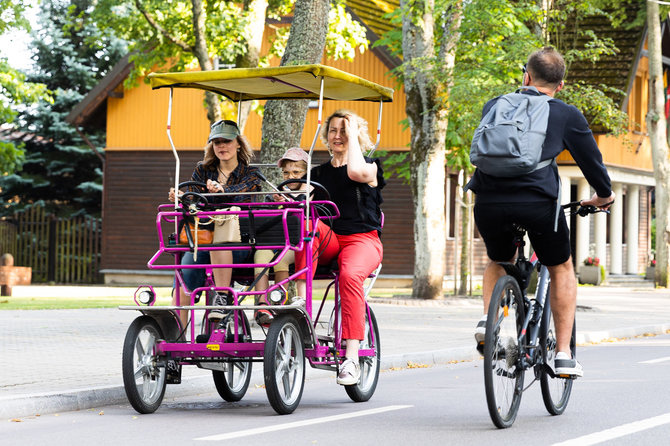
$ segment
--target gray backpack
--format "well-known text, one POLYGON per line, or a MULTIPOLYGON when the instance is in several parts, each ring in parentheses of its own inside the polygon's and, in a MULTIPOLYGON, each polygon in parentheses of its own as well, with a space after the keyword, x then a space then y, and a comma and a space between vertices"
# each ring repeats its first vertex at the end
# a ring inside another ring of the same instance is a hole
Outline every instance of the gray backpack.
MULTIPOLYGON (((535 171, 552 163, 553 159, 540 162, 548 122, 550 97, 543 94, 537 95, 523 94, 519 91, 501 96, 482 119, 474 134, 471 146, 470 162, 485 174, 498 177, 516 177, 535 171)), ((538 92, 535 87, 521 87, 533 91, 538 92)))

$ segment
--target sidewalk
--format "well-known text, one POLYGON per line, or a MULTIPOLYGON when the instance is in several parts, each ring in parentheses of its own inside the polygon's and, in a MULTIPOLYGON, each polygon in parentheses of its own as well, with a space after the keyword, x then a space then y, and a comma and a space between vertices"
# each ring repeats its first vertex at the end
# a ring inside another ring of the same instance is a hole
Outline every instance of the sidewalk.
MULTIPOLYGON (((121 375, 121 352, 126 330, 140 312, 111 309, 89 309, 85 310, 36 310, 0 311, 0 341, 3 364, 0 373, 0 418, 11 418, 82 409, 126 402, 121 375)), ((371 301, 379 324, 382 352, 382 368, 403 367, 409 362, 421 364, 434 364, 480 358, 474 347, 473 330, 482 312, 480 298, 449 298, 441 301, 418 301, 403 299, 375 299, 371 301)), ((663 290, 610 287, 580 287, 578 293, 577 331, 579 344, 599 342, 611 338, 630 337, 647 333, 660 334, 670 330, 670 292, 663 290)), ((210 372, 190 365, 183 368, 183 384, 168 386, 165 398, 215 391, 210 372)), ((67 287, 63 294, 78 292, 77 287, 67 287)), ((314 372, 307 365, 307 378, 314 372)), ((255 373, 262 367, 257 363, 254 367, 255 373)), ((100 293, 111 292, 100 287, 100 293)), ((92 288, 84 288, 89 294, 92 288)))

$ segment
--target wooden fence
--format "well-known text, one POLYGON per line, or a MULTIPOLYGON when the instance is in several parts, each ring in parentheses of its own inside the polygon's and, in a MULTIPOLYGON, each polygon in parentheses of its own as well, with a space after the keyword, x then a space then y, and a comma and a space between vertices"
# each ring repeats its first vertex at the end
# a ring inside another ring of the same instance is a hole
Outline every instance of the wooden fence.
POLYGON ((43 208, 35 207, 14 217, 0 220, 0 251, 11 253, 14 257, 16 266, 28 266, 32 268, 32 282, 81 283, 99 283, 102 279, 99 270, 101 251, 101 236, 102 232, 101 219, 86 217, 79 217, 67 219, 59 219, 52 215, 46 215, 43 208))

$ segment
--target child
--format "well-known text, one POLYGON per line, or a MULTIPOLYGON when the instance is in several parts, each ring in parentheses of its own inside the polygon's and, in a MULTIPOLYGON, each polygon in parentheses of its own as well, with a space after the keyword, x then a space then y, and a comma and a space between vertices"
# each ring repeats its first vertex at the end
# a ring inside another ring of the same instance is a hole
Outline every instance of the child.
MULTIPOLYGON (((295 179, 300 179, 306 174, 307 168, 308 154, 302 149, 298 147, 294 147, 287 150, 282 157, 278 160, 277 165, 282 169, 282 173, 284 180, 295 179)), ((275 274, 275 283, 280 282, 287 279, 289 275, 289 266, 294 263, 294 251, 289 250, 279 262, 273 267, 275 274)), ((262 309, 255 312, 255 318, 258 324, 264 326, 268 326, 273 319, 272 311, 262 309)), ((275 254, 273 250, 258 250, 254 257, 254 263, 269 263, 275 254)), ((269 286, 269 278, 267 272, 257 281, 256 290, 267 290, 269 286)), ((285 186, 290 190, 297 191, 304 190, 306 185, 303 183, 292 183, 285 186)), ((276 201, 289 201, 288 195, 280 194, 274 194, 272 198, 276 201)), ((261 267, 256 267, 255 272, 256 276, 260 275, 265 268, 261 267)), ((264 300, 260 300, 259 305, 267 305, 267 295, 264 300)))

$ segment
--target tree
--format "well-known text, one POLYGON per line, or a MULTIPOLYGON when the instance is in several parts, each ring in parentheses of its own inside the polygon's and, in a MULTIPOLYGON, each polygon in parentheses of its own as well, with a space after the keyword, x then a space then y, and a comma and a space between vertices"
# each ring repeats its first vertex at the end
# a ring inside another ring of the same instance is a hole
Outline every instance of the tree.
POLYGON ((652 0, 647 0, 647 12, 649 63, 649 105, 649 110, 647 116, 647 127, 651 143, 654 168, 656 203, 656 257, 655 280, 657 285, 667 287, 670 270, 670 219, 668 213, 670 205, 670 162, 667 135, 667 123, 664 110, 665 106, 665 93, 664 89, 660 18, 658 3, 652 0))
MULTIPOLYGON (((329 0, 296 0, 294 12, 294 17, 285 51, 281 60, 281 66, 317 63, 321 61, 324 51, 328 26, 329 0)), ((285 149, 295 146, 299 146, 309 100, 272 100, 267 102, 262 127, 261 161, 265 163, 272 163, 279 159, 285 149)), ((271 175, 275 180, 279 178, 278 171, 276 175, 271 175)))
POLYGON ((415 221, 414 226, 415 253, 413 288, 412 298, 434 299, 443 297, 443 280, 445 269, 445 255, 444 248, 446 244, 444 211, 445 203, 444 183, 445 179, 445 140, 448 121, 448 97, 453 81, 456 47, 459 37, 462 14, 462 3, 458 1, 435 0, 413 1, 401 0, 400 5, 402 20, 402 52, 404 61, 399 71, 405 87, 407 116, 411 133, 411 147, 409 157, 411 175, 410 184, 413 200, 415 221))
MULTIPOLYGON (((601 37, 583 24, 589 16, 605 14, 614 26, 622 26, 633 21, 622 12, 626 3, 609 0, 591 0, 587 1, 559 0, 548 2, 511 2, 507 0, 474 0, 464 3, 460 32, 453 70, 445 73, 451 73, 451 79, 442 78, 440 82, 450 85, 443 107, 449 111, 446 135, 446 162, 451 171, 464 171, 467 178, 474 170, 469 161, 470 142, 475 128, 479 122, 483 105, 490 99, 518 88, 522 76, 521 68, 529 53, 543 46, 553 44, 565 55, 568 64, 595 63, 599 58, 616 50, 609 40, 601 37)), ((616 135, 621 134, 627 129, 628 118, 618 105, 623 93, 601 86, 587 85, 571 82, 568 74, 568 82, 558 97, 587 112, 590 122, 616 135)), ((413 147, 407 157, 397 153, 386 160, 386 169, 410 180, 419 173, 413 165, 413 147)), ((471 211, 466 198, 462 204, 461 245, 461 255, 468 255, 471 211)), ((404 35, 393 29, 378 44, 385 45, 397 54, 404 35)), ((417 5, 423 7, 424 2, 410 2, 416 8, 407 12, 402 8, 389 15, 391 22, 399 26, 401 15, 414 14, 421 15, 417 5)), ((461 264, 461 286, 468 280, 470 259, 454 259, 461 264)), ((427 257, 425 244, 416 248, 417 255, 427 257)), ((402 82, 404 73, 401 67, 395 74, 402 82)), ((428 264, 415 260, 415 277, 426 275, 416 271, 417 263, 428 264)), ((442 0, 435 2, 437 8, 447 3, 442 0)), ((431 207, 437 205, 431 194, 431 207)), ((433 79, 440 79, 441 73, 436 73, 433 79)), ((438 250, 436 243, 431 249, 438 250)), ((433 253, 432 258, 440 261, 433 253)))
MULTIPOLYGON (((126 86, 132 86, 137 80, 158 67, 182 71, 196 63, 200 70, 207 71, 215 69, 215 63, 245 67, 252 67, 263 61, 257 57, 262 42, 266 16, 274 16, 289 12, 293 0, 252 0, 236 1, 214 0, 207 2, 200 0, 175 0, 171 2, 160 0, 99 0, 95 12, 99 26, 113 29, 116 35, 129 42, 129 49, 133 54, 131 60, 134 64, 133 70, 126 82, 126 86)), ((230 103, 222 103, 216 94, 205 92, 205 99, 210 123, 220 119, 224 114, 233 115, 233 108, 230 103)), ((358 47, 360 32, 346 39, 346 43, 358 47)), ((348 29, 352 18, 347 14, 338 18, 337 23, 346 23, 348 29)), ((331 39, 337 44, 342 44, 342 39, 331 39)))
MULTIPOLYGON (((89 15, 92 0, 50 0, 41 2, 39 18, 41 28, 33 37, 33 48, 36 65, 28 80, 45 85, 53 94, 53 101, 41 101, 35 106, 24 110, 19 119, 22 125, 21 130, 30 136, 26 142, 26 155, 22 170, 0 178, 2 209, 2 214, 11 214, 37 204, 44 205, 48 213, 64 216, 83 214, 99 215, 101 206, 102 178, 102 162, 69 124, 65 123, 65 118, 72 108, 106 73, 125 52, 125 46, 113 37, 99 33, 96 27, 92 25, 89 15)), ((104 147, 104 128, 90 134, 90 138, 97 147, 104 147)))
MULTIPOLYGON (((11 67, 6 58, 0 58, 0 125, 8 132, 13 128, 13 124, 19 112, 19 106, 27 107, 42 99, 49 101, 48 91, 44 85, 27 82, 25 74, 11 67)), ((0 140, 0 176, 16 171, 22 164, 24 157, 23 144, 13 141, 10 134, 0 135, 5 140, 0 140)), ((30 25, 24 16, 25 6, 22 2, 0 2, 0 36, 13 29, 21 29, 30 30, 30 25)))

